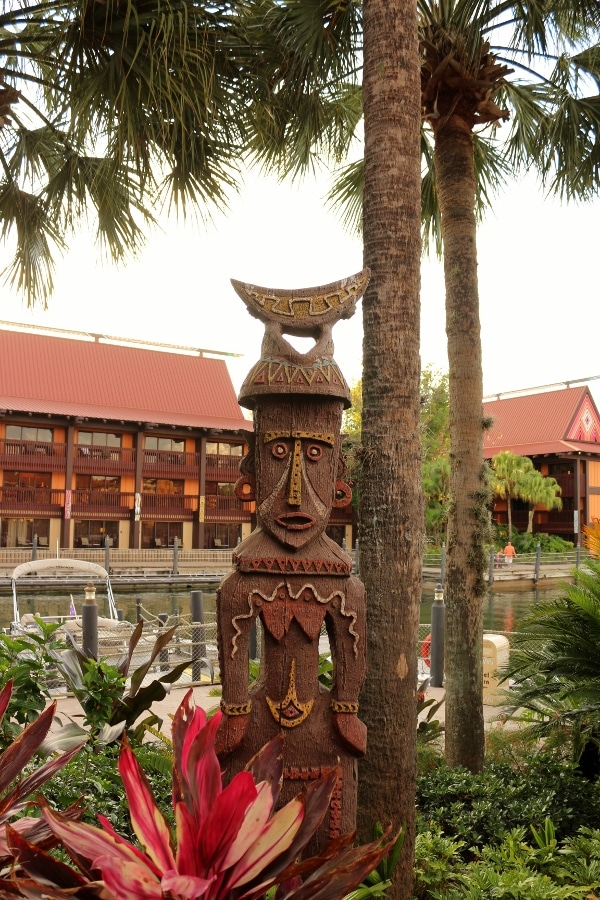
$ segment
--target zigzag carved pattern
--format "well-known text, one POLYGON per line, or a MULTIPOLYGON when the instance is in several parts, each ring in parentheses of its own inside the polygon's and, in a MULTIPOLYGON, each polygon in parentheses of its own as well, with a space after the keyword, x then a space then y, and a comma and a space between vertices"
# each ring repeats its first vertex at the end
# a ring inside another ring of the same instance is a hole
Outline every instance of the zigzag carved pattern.
POLYGON ((239 571, 248 572, 299 573, 346 576, 351 574, 352 565, 339 561, 304 559, 297 559, 293 557, 259 557, 255 558, 246 558, 236 561, 239 571))

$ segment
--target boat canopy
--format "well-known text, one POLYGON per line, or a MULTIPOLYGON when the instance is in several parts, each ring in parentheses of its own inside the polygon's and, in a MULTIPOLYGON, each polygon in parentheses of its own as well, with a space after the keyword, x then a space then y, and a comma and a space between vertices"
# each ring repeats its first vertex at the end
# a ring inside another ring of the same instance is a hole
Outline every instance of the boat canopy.
POLYGON ((105 580, 109 604, 110 619, 118 619, 117 611, 109 575, 106 569, 98 564, 87 561, 60 557, 56 558, 30 561, 19 565, 13 571, 12 576, 13 608, 14 622, 18 623, 20 619, 16 586, 16 582, 20 577, 35 573, 39 575, 49 571, 69 570, 96 576, 105 580))

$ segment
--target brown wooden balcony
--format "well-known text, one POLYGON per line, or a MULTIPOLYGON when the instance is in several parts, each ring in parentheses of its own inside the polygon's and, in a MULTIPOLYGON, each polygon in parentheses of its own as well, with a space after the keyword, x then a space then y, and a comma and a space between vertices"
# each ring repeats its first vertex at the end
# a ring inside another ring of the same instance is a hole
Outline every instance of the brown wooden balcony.
POLYGON ((194 495, 142 493, 141 514, 142 519, 150 519, 182 521, 192 521, 198 509, 198 496, 194 495))
POLYGON ((144 449, 143 454, 142 474, 146 477, 160 478, 199 479, 200 459, 200 454, 189 452, 179 452, 168 450, 154 450, 144 449))
POLYGON ((19 471, 65 471, 66 445, 62 443, 55 443, 7 439, 1 439, 0 444, 0 468, 19 471))
POLYGON ((120 475, 135 474, 136 453, 135 449, 114 447, 75 445, 73 467, 75 473, 80 474, 111 475, 120 475))
POLYGON ((205 500, 205 522, 219 522, 223 523, 228 522, 247 522, 251 521, 251 516, 254 511, 255 506, 255 502, 242 502, 235 496, 206 495, 205 500))
POLYGON ((134 493, 117 493, 88 490, 73 490, 71 497, 71 518, 99 519, 97 518, 122 519, 128 519, 134 506, 134 493))
POLYGON ((230 482, 234 482, 239 478, 240 474, 239 468, 242 457, 216 454, 206 454, 206 481, 219 482, 223 483, 230 482))
POLYGON ((2 486, 0 490, 0 514, 21 517, 33 517, 37 518, 48 517, 62 517, 64 508, 64 490, 54 490, 47 488, 35 488, 2 486))

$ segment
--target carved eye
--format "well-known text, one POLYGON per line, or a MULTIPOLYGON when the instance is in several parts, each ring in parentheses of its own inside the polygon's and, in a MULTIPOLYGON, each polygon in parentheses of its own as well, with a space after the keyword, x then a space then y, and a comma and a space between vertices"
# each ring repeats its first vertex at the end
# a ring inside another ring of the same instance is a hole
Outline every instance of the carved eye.
POLYGON ((306 450, 306 455, 309 460, 315 461, 319 460, 322 456, 322 449, 319 445, 315 444, 310 444, 306 450))
POLYGON ((273 445, 272 450, 272 455, 278 459, 285 459, 289 452, 289 448, 286 444, 281 442, 278 442, 273 445))

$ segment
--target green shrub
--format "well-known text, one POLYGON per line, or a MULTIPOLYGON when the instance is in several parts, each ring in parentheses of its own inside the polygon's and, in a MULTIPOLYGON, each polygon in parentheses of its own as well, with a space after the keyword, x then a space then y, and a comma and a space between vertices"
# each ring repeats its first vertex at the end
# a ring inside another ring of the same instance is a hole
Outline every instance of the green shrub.
POLYGON ((581 827, 575 836, 562 842, 557 841, 552 823, 548 819, 540 829, 517 828, 510 831, 499 845, 485 846, 479 858, 467 864, 461 861, 455 843, 435 832, 419 835, 417 839, 414 896, 420 900, 512 900, 558 900, 594 898, 600 886, 600 831, 581 827), (529 832, 533 840, 526 840, 529 832))
MULTIPOLYGON (((101 752, 95 752, 89 744, 67 765, 44 786, 44 796, 53 808, 63 810, 80 797, 86 810, 81 820, 97 825, 96 815, 102 812, 117 831, 131 841, 134 837, 131 827, 129 808, 122 781, 117 769, 117 762, 120 748, 116 742, 102 748, 101 752)), ((171 810, 171 799, 172 783, 170 762, 160 772, 154 758, 157 753, 162 753, 160 744, 148 743, 136 747, 134 751, 145 772, 162 812, 168 817, 171 810)))
POLYGON ((451 769, 444 765, 419 776, 417 786, 417 806, 420 830, 440 829, 445 836, 464 843, 463 855, 468 859, 478 855, 486 844, 499 844, 512 829, 551 819, 561 840, 574 835, 580 826, 600 829, 600 783, 591 784, 581 777, 574 766, 547 753, 527 757, 520 768, 504 763, 490 763, 481 774, 474 775, 464 769, 451 769))

